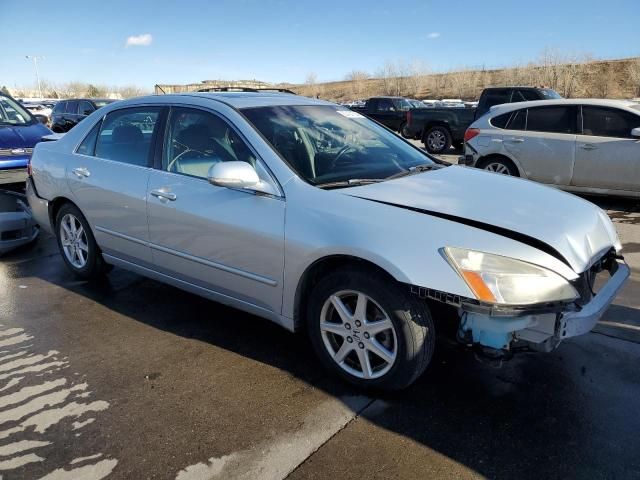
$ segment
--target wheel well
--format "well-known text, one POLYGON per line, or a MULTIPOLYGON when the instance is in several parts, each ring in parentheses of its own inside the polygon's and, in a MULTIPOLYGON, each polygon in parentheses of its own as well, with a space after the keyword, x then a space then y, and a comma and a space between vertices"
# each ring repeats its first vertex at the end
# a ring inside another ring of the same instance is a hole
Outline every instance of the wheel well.
POLYGON ((476 168, 484 168, 487 164, 493 160, 499 160, 504 162, 512 166, 516 172, 517 176, 521 176, 519 170, 516 164, 508 157, 503 155, 497 154, 491 154, 480 158, 476 163, 476 168))
POLYGON ((52 227, 52 230, 55 230, 55 221, 57 214, 60 209, 64 204, 69 203, 75 205, 72 201, 64 197, 56 197, 53 201, 49 202, 49 213, 50 223, 52 227))
POLYGON ((319 259, 307 268, 303 274, 296 290, 294 302, 294 325, 296 331, 303 330, 306 324, 306 315, 309 293, 318 280, 329 273, 338 270, 353 267, 380 274, 388 278, 389 281, 396 282, 396 279, 385 270, 372 262, 356 257, 345 255, 335 255, 319 259))

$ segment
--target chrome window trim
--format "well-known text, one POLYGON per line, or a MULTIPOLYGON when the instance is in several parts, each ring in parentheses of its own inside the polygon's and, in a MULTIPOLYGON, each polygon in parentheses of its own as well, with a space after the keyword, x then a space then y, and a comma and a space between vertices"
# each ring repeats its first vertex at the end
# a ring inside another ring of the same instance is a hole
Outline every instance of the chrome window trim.
MULTIPOLYGON (((265 196, 285 199, 284 190, 268 165, 259 154, 256 149, 246 138, 233 122, 226 116, 220 112, 211 108, 198 105, 175 103, 165 104, 169 108, 162 140, 162 144, 161 159, 164 160, 165 150, 165 141, 168 137, 168 133, 170 126, 171 116, 174 108, 184 108, 198 110, 214 115, 227 124, 239 137, 249 149, 270 177, 272 184, 280 194, 278 195, 273 195, 252 191, 249 189, 234 189, 245 193, 258 194, 265 196)), ((161 168, 157 171, 199 179, 208 182, 208 180, 201 177, 164 170, 164 168, 161 168)), ((245 122, 249 123, 243 115, 242 118, 245 122)))

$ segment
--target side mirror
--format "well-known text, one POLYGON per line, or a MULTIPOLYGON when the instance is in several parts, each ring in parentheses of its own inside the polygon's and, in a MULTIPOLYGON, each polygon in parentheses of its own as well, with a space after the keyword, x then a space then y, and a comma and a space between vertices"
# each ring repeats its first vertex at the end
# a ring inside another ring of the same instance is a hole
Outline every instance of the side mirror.
POLYGON ((636 138, 640 137, 640 127, 636 127, 631 130, 631 136, 636 138))
POLYGON ((254 168, 248 163, 240 161, 230 161, 228 162, 218 162, 211 166, 208 172, 208 179, 211 184, 222 187, 242 189, 252 187, 256 185, 260 182, 258 175, 254 168))
POLYGON ((34 116, 41 124, 45 124, 45 126, 48 122, 48 120, 47 116, 40 114, 34 114, 34 116))

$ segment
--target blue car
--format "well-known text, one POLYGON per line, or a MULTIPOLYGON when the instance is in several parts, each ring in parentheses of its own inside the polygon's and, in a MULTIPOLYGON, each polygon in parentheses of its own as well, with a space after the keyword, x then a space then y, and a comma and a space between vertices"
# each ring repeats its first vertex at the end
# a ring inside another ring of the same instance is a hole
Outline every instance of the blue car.
POLYGON ((0 184, 18 183, 26 181, 28 162, 34 146, 45 136, 53 133, 33 115, 10 96, 0 93, 0 184))

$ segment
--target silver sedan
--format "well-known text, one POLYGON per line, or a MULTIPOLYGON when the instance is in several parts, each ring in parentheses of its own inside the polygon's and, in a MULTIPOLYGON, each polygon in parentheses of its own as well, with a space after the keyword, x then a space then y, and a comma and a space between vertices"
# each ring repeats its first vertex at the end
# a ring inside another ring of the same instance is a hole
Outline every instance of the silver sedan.
POLYGON ((552 350, 565 338, 590 331, 629 275, 613 225, 602 210, 580 199, 533 183, 455 166, 445 167, 379 124, 341 106, 292 94, 260 93, 209 93, 143 97, 103 107, 56 141, 39 143, 34 152, 26 191, 38 224, 55 233, 64 262, 77 276, 87 279, 103 275, 114 265, 272 320, 290 330, 306 331, 324 366, 348 381, 361 386, 391 389, 407 387, 423 372, 432 358, 437 330, 494 357, 509 357, 514 350, 552 350), (602 273, 608 277, 597 294, 592 293, 593 279, 602 273))

